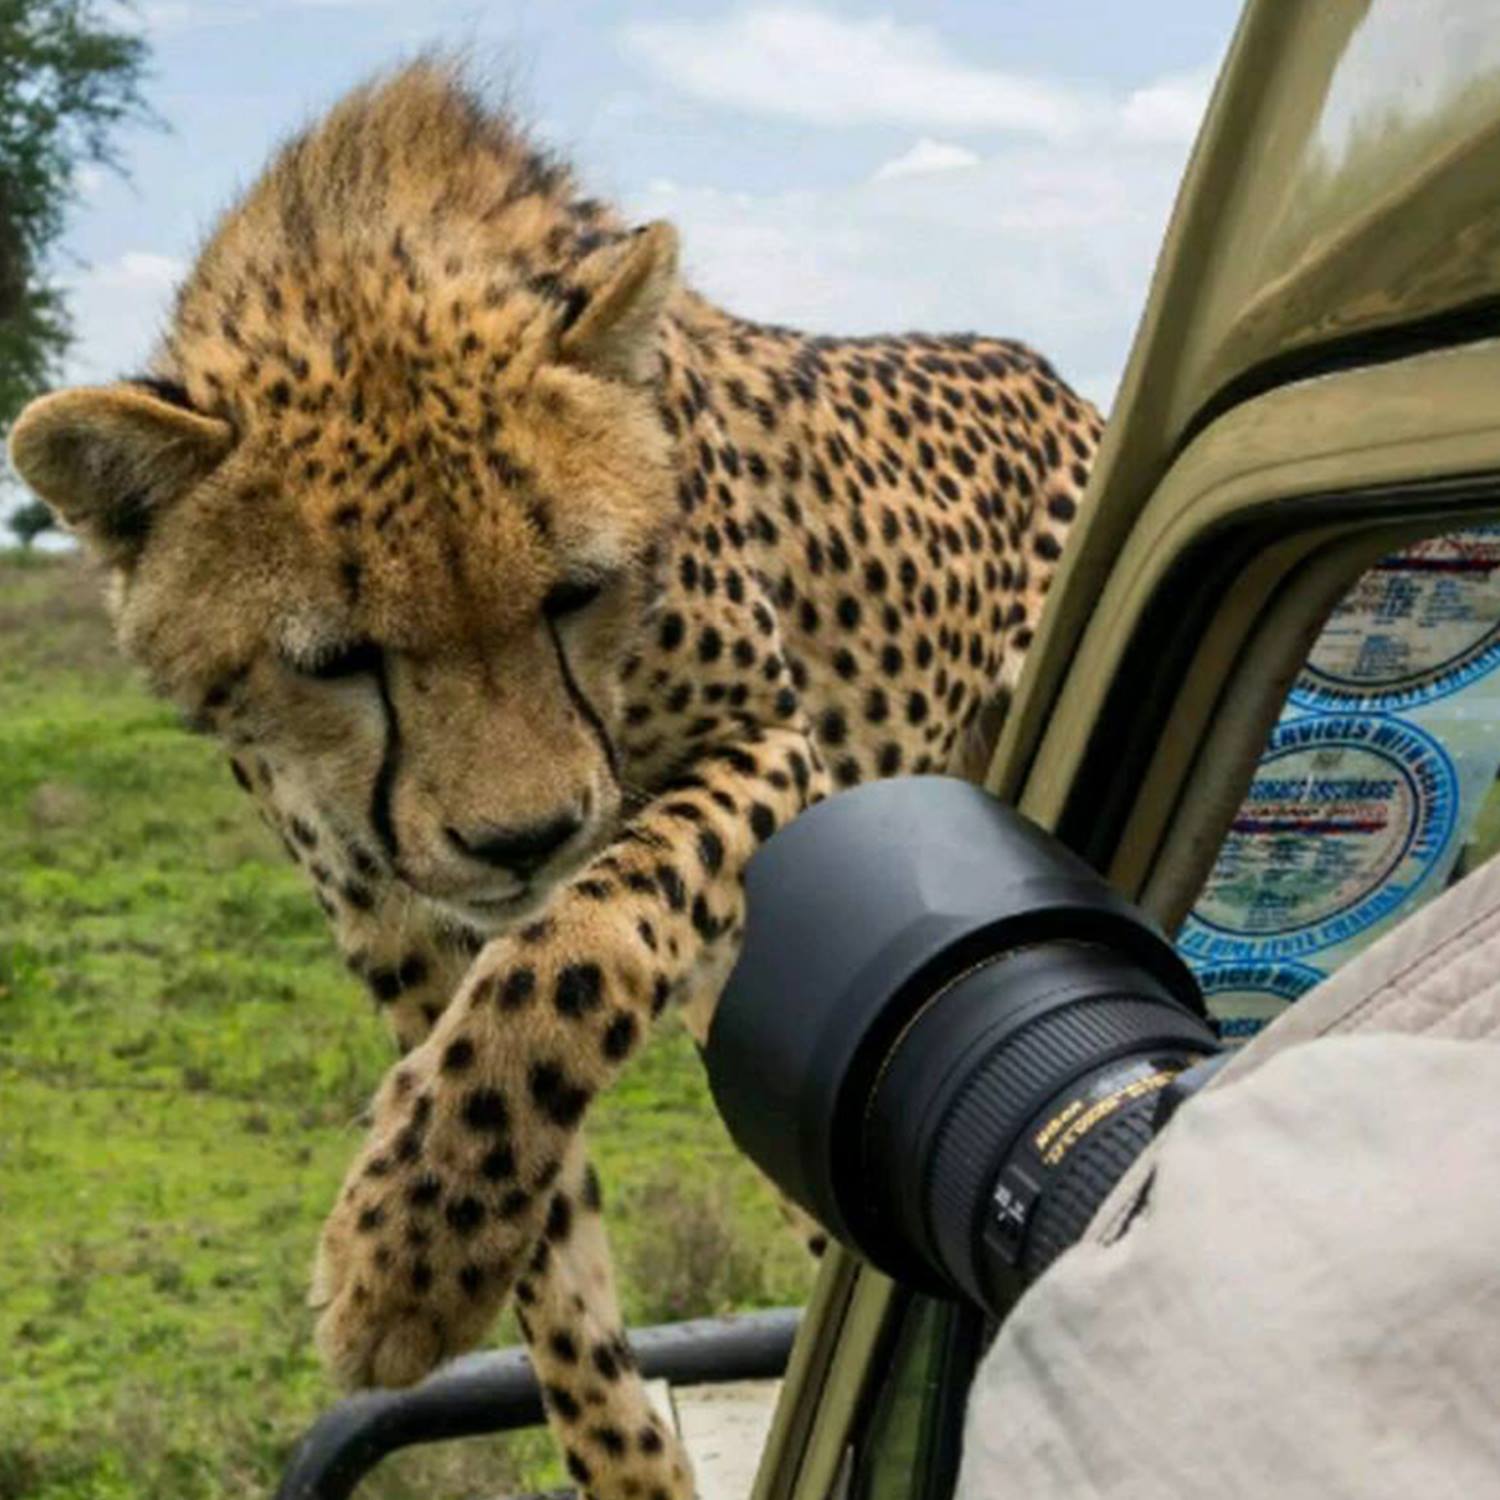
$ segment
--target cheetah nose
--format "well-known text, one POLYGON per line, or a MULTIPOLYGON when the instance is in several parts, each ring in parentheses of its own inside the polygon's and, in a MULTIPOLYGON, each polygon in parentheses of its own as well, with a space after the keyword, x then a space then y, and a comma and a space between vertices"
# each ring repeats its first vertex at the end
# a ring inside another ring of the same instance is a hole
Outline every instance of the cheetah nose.
POLYGON ((583 822, 577 813, 565 813, 544 823, 521 827, 479 827, 464 833, 450 825, 444 829, 450 842, 470 858, 507 870, 521 877, 529 877, 580 830, 583 822))

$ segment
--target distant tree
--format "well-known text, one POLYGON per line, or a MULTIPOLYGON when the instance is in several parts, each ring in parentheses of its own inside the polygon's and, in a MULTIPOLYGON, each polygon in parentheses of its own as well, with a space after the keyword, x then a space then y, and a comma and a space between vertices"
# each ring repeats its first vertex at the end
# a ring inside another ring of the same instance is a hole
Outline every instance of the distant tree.
POLYGON ((52 379, 72 334, 63 296, 50 274, 49 258, 61 234, 80 167, 89 164, 119 167, 110 145, 113 130, 128 118, 149 118, 139 90, 147 55, 143 38, 118 26, 120 5, 94 0, 0 0, 0 433, 15 417, 23 405, 52 379))
POLYGON ((42 501, 34 499, 25 502, 11 512, 6 519, 6 524, 23 548, 29 548, 37 536, 57 527, 56 519, 50 508, 42 501))

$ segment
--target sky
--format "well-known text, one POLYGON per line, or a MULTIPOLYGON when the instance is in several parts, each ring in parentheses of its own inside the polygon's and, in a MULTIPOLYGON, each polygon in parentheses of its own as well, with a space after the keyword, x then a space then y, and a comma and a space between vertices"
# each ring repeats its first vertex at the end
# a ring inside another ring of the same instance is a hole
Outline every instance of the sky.
POLYGON ((613 199, 639 220, 668 217, 681 229, 687 280, 736 313, 829 332, 978 330, 1032 341, 1083 391, 1107 406, 1121 373, 1188 152, 1240 6, 1224 0, 890 0, 881 6, 837 0, 600 0, 137 0, 132 10, 153 48, 147 93, 166 130, 130 129, 119 141, 127 178, 89 169, 58 263, 80 335, 65 372, 70 381, 100 381, 144 367, 172 290, 214 220, 280 141, 363 77, 431 44, 466 49, 496 94, 573 163, 589 192, 613 199))

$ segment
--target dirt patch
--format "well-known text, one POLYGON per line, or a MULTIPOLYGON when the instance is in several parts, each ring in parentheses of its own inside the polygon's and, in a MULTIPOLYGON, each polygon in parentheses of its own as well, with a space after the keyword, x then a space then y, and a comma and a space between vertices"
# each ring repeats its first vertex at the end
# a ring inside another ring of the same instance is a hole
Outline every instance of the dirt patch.
POLYGON ((87 821, 92 812, 92 805, 87 795, 78 786, 62 781, 44 781, 35 787, 28 801, 26 813, 34 831, 41 832, 80 825, 87 821))

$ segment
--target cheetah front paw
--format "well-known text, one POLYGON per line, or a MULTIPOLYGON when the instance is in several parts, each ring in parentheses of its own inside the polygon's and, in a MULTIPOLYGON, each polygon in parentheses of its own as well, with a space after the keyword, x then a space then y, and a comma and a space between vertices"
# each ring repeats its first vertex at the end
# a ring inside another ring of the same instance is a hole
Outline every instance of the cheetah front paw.
POLYGON ((490 1328, 540 1228, 536 1199, 517 1182, 504 1095, 480 1083, 458 1087, 443 1070, 452 1053, 433 1037, 393 1071, 377 1098, 372 1138, 351 1169, 321 1236, 309 1300, 320 1312, 315 1341, 330 1373, 346 1388, 410 1385, 442 1362, 478 1344, 490 1328))

